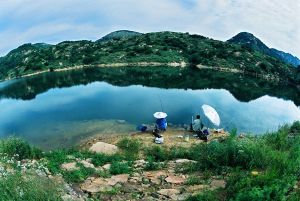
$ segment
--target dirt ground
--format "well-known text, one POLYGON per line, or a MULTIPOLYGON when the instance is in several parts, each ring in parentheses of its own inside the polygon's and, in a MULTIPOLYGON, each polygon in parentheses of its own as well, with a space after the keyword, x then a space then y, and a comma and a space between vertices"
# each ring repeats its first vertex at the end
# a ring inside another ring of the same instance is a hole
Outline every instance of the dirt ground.
MULTIPOLYGON (((152 134, 152 130, 149 130, 145 132, 137 132, 119 135, 120 134, 103 135, 99 134, 83 141, 79 144, 81 149, 85 149, 90 147, 97 142, 101 141, 107 143, 116 145, 121 138, 128 137, 140 140, 144 145, 149 146, 154 144, 154 137, 152 134)), ((196 137, 194 137, 195 133, 193 133, 182 128, 175 128, 169 127, 165 132, 161 133, 164 139, 164 143, 161 145, 166 147, 177 146, 189 147, 193 144, 200 143, 204 143, 204 141, 196 137)), ((213 130, 211 128, 208 138, 208 143, 215 139, 224 138, 229 134, 223 130, 219 131, 213 130)))

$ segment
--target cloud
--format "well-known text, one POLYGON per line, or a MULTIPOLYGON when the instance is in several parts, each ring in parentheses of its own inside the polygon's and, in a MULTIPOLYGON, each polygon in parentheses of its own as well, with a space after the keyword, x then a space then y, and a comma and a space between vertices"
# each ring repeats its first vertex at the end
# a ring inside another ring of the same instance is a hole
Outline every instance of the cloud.
POLYGON ((298 13, 300 9, 300 5, 299 1, 289 0, 284 1, 278 0, 271 1, 267 0, 256 1, 246 0, 241 1, 233 0, 145 0, 141 1, 137 0, 91 0, 87 1, 75 0, 46 0, 42 1, 26 0, 13 0, 1 2, 0 13, 0 55, 6 54, 10 50, 24 43, 33 42, 41 42, 56 43, 66 40, 88 39, 93 40, 97 39, 111 31, 122 29, 126 29, 144 32, 151 32, 168 30, 175 31, 196 33, 220 40, 227 40, 235 34, 241 31, 248 31, 253 33, 268 45, 300 56, 300 46, 294 44, 300 44, 300 21, 298 13))

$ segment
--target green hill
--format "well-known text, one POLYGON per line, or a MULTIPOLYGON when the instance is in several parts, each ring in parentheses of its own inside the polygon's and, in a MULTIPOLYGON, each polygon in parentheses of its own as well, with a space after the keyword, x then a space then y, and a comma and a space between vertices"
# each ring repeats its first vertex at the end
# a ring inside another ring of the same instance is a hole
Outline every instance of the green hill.
POLYGON ((275 77, 279 77, 284 80, 295 83, 300 83, 300 76, 293 67, 275 58, 242 45, 214 40, 202 36, 187 33, 163 32, 141 34, 134 32, 121 31, 113 33, 111 36, 104 40, 99 40, 94 42, 85 40, 79 41, 65 41, 56 45, 26 44, 19 47, 0 59, 0 79, 16 77, 23 75, 45 70, 50 70, 81 65, 89 65, 89 66, 102 64, 125 63, 136 64, 140 62, 156 62, 164 65, 175 62, 179 63, 184 62, 193 67, 199 64, 206 66, 230 68, 257 74, 269 74, 275 77))
POLYGON ((285 52, 272 48, 270 48, 266 45, 260 40, 253 35, 253 34, 245 32, 242 32, 240 33, 228 40, 228 42, 239 44, 257 51, 259 51, 270 56, 278 59, 285 63, 293 65, 294 67, 298 67, 296 66, 300 65, 300 61, 297 57, 285 52))

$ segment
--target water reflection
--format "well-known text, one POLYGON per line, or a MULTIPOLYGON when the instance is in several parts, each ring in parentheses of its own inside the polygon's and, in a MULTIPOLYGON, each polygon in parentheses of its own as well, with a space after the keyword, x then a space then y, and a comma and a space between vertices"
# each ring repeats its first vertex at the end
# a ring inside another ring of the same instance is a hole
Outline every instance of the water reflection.
MULTIPOLYGON (((256 134, 275 129, 280 125, 300 119, 300 109, 294 103, 300 101, 296 99, 284 100, 288 97, 294 97, 290 94, 294 89, 283 90, 282 98, 273 97, 265 94, 279 93, 279 86, 268 84, 270 91, 258 86, 262 84, 267 85, 261 81, 256 81, 246 78, 232 80, 229 85, 228 78, 223 75, 213 75, 211 79, 196 79, 190 74, 186 74, 184 80, 176 80, 166 77, 162 83, 167 87, 182 86, 183 81, 193 88, 201 85, 204 89, 200 90, 184 89, 164 89, 153 87, 147 87, 139 85, 123 86, 114 86, 105 82, 93 82, 99 77, 103 77, 107 74, 98 74, 93 71, 86 70, 67 73, 43 75, 36 77, 18 80, 5 85, 2 82, 0 105, 0 136, 2 137, 13 134, 24 137, 33 143, 46 148, 68 146, 72 145, 85 137, 101 133, 112 135, 118 133, 128 133, 133 132, 137 124, 153 122, 152 114, 162 109, 168 113, 168 122, 178 125, 187 124, 191 122, 191 116, 201 112, 201 104, 208 104, 216 108, 221 118, 221 127, 228 129, 237 128, 239 132, 251 132, 256 134), (230 87, 232 90, 220 89, 206 89, 211 87, 222 88, 230 87), (126 120, 126 123, 120 123, 117 119, 126 120), (247 102, 240 101, 239 98, 245 101, 254 97, 251 101, 247 102), (242 92, 234 97, 232 94, 242 92), (223 76, 223 82, 219 82, 223 76), (250 88, 254 89, 246 93, 250 88)), ((150 82, 143 78, 137 76, 135 82, 147 82, 148 86, 156 85, 161 74, 157 73, 156 81, 150 82)), ((124 80, 114 81, 128 84, 130 78, 124 77, 124 80)), ((182 73, 181 70, 175 73, 182 73)))

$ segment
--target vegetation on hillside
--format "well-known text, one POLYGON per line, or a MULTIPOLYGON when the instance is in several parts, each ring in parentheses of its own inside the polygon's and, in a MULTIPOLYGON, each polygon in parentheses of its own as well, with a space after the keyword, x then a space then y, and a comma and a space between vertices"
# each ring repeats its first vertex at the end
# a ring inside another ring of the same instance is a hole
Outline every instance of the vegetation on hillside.
MULTIPOLYGON (((183 165, 178 167, 176 171, 191 175, 187 181, 187 185, 199 184, 217 175, 222 176, 226 182, 226 188, 218 188, 214 190, 203 191, 188 198, 188 200, 198 201, 201 200, 214 200, 247 201, 252 200, 259 201, 263 201, 267 200, 278 201, 284 200, 295 201, 300 199, 299 173, 300 163, 300 122, 296 122, 291 126, 283 126, 276 132, 257 137, 249 136, 238 137, 234 131, 232 131, 230 137, 208 143, 204 143, 196 144, 190 147, 173 147, 169 148, 155 145, 149 147, 145 147, 142 142, 126 138, 122 139, 118 144, 122 151, 113 155, 97 154, 82 150, 73 149, 69 150, 60 150, 44 153, 41 160, 52 174, 61 174, 65 180, 71 183, 79 183, 84 181, 87 177, 96 175, 106 178, 110 175, 126 173, 131 174, 134 170, 132 165, 134 160, 145 158, 148 162, 145 169, 150 170, 165 169, 163 163, 170 160, 179 159, 190 159, 197 162, 183 165), (77 169, 73 171, 65 171, 60 168, 63 163, 73 161, 77 161, 89 159, 96 168, 110 162, 112 166, 108 172, 99 171, 77 164, 77 169)), ((2 175, 0 179, 0 200, 22 200, 21 198, 28 200, 40 199, 49 200, 59 200, 59 185, 46 180, 42 177, 27 175, 30 179, 25 179, 21 177, 18 168, 18 159, 15 159, 7 161, 12 152, 11 151, 17 150, 21 143, 24 150, 15 154, 32 153, 32 148, 23 141, 12 138, 2 141, 0 146, 1 154, 5 156, 1 158, 2 175), (5 172, 8 164, 14 169, 7 176, 5 172), (47 182, 47 190, 44 182, 47 182)), ((27 155, 31 157, 35 155, 27 155)))
POLYGON ((56 45, 36 44, 25 44, 10 52, 4 57, 0 58, 0 78, 17 77, 26 74, 43 70, 47 70, 52 71, 59 68, 82 65, 90 65, 120 63, 157 62, 164 64, 172 62, 185 62, 193 66, 199 64, 207 66, 214 66, 238 69, 246 72, 262 74, 271 74, 276 77, 295 83, 300 81, 300 73, 297 73, 295 68, 282 62, 277 59, 264 54, 242 45, 234 44, 227 42, 223 42, 207 38, 199 35, 195 35, 187 33, 163 32, 157 32, 159 33, 135 34, 129 37, 117 37, 110 40, 99 40, 95 42, 83 40, 81 41, 68 41, 62 42, 56 45))

